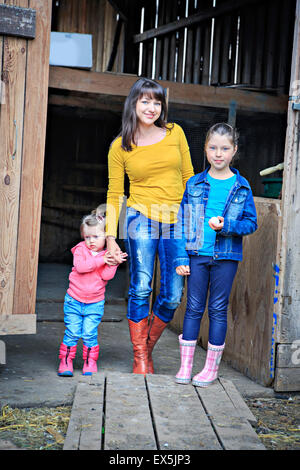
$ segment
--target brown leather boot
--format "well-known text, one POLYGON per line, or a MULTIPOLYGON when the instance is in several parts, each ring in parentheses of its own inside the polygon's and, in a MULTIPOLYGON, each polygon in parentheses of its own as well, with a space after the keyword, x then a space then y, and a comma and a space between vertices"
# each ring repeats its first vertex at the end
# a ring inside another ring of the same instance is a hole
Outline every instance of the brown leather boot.
POLYGON ((140 321, 141 322, 136 323, 128 319, 129 328, 131 340, 133 347, 134 358, 133 365, 133 373, 140 374, 144 374, 144 375, 148 373, 148 352, 147 348, 148 328, 148 319, 147 317, 140 321))
POLYGON ((163 322, 159 317, 155 316, 153 312, 152 312, 150 316, 147 344, 148 352, 148 373, 153 374, 154 372, 152 356, 152 352, 155 345, 167 325, 167 323, 163 322))

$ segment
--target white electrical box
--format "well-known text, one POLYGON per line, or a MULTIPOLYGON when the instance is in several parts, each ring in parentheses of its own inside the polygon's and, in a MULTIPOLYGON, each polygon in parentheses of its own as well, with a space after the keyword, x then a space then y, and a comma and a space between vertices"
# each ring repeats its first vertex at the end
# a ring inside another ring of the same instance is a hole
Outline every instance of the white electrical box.
POLYGON ((93 66, 92 54, 92 35, 75 33, 59 32, 51 32, 50 43, 50 65, 70 67, 75 67, 89 69, 93 66))

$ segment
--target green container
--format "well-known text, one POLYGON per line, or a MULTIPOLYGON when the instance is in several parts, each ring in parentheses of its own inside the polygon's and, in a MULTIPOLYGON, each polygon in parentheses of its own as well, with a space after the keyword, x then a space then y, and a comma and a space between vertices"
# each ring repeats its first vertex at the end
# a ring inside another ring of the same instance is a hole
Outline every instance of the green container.
POLYGON ((278 198, 282 187, 282 178, 266 178, 261 181, 264 185, 264 190, 263 197, 274 198, 278 198))

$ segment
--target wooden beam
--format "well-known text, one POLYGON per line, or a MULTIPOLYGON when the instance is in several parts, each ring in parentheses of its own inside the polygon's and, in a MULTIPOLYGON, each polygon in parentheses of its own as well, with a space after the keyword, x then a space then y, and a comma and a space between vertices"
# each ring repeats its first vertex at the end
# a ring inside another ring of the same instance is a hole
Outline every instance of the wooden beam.
POLYGON ((15 6, 6 5, 0 4, 0 35, 4 35, 15 36, 24 38, 29 39, 34 39, 36 31, 36 11, 32 9, 28 8, 23 8, 15 6))
POLYGON ((226 14, 230 13, 235 10, 241 7, 252 4, 258 3, 258 0, 231 0, 231 1, 218 5, 215 7, 209 8, 197 13, 165 25, 160 26, 156 28, 151 29, 142 33, 134 35, 133 43, 138 43, 163 35, 168 34, 171 32, 176 31, 194 24, 198 24, 209 19, 217 17, 226 14))
MULTIPOLYGON (((179 104, 183 106, 198 106, 228 109, 231 103, 235 102, 237 111, 244 110, 259 112, 278 113, 286 113, 288 98, 284 95, 276 97, 263 93, 258 93, 240 90, 233 90, 229 88, 208 86, 192 84, 185 84, 168 81, 158 81, 162 86, 169 89, 169 104, 179 104)), ((50 66, 49 87, 55 89, 61 89, 80 92, 126 97, 131 87, 139 77, 135 75, 93 72, 82 70, 78 70, 67 68, 50 66)))

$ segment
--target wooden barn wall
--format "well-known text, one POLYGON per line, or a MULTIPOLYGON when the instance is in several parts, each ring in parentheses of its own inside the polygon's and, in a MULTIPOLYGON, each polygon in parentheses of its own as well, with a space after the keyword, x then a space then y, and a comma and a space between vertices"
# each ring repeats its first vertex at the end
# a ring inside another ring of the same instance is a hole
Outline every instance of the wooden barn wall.
MULTIPOLYGON (((156 38, 146 39, 141 42, 143 44, 142 75, 158 79, 201 84, 205 85, 228 86, 236 85, 254 88, 273 90, 280 93, 288 92, 295 9, 295 0, 282 1, 278 0, 266 0, 259 2, 245 2, 244 6, 232 10, 213 18, 161 35, 156 38)), ((213 0, 158 0, 158 16, 155 20, 157 0, 144 1, 144 25, 143 32, 205 11, 213 7, 213 0)), ((216 0, 216 9, 232 3, 228 0, 216 0)))
MULTIPOLYGON (((91 70, 101 72, 107 70, 113 46, 115 34, 118 22, 117 13, 111 5, 108 0, 60 0, 53 3, 52 31, 88 34, 92 34, 93 62, 93 66, 91 70)), ((118 48, 112 71, 117 72, 124 72, 124 25, 122 25, 120 33, 118 48)))

